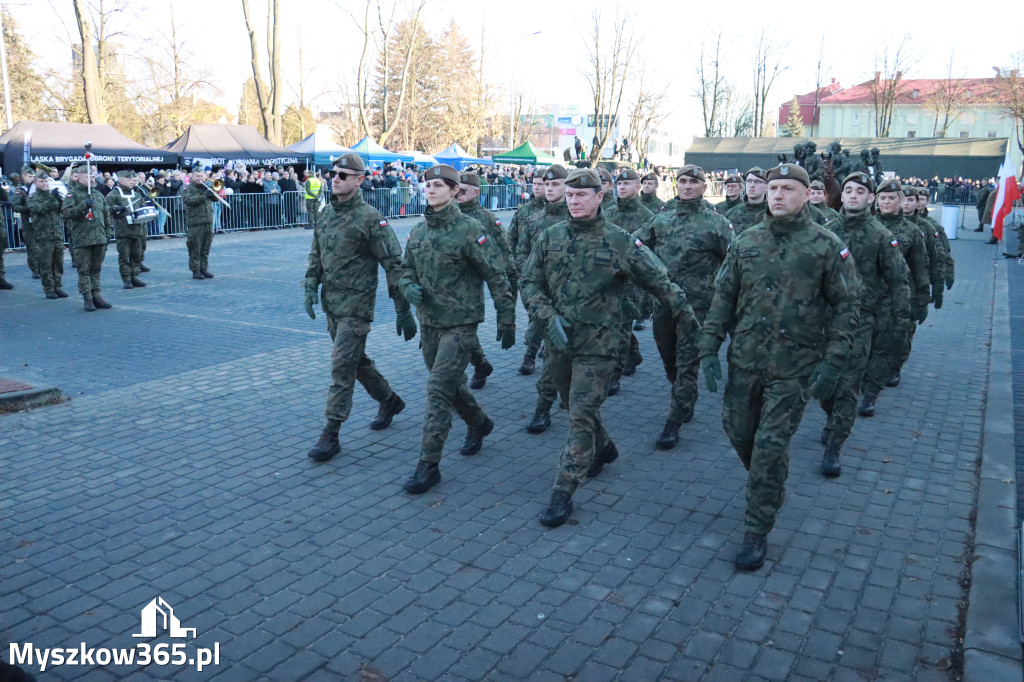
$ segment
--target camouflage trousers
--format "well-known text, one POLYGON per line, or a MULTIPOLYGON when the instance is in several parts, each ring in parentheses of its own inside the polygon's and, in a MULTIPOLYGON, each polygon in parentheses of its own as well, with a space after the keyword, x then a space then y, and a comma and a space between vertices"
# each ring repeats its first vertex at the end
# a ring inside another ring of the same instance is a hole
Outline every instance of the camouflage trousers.
POLYGON ((488 362, 478 338, 475 349, 470 354, 470 359, 469 363, 475 368, 480 366, 488 362))
POLYGON ((23 243, 26 248, 27 264, 30 270, 34 274, 40 273, 36 258, 35 240, 35 230, 27 220, 23 218, 21 231, 23 243))
POLYGON ((860 389, 863 394, 872 399, 876 399, 883 389, 894 364, 895 352, 899 344, 894 331, 894 320, 890 306, 883 300, 875 316, 875 325, 872 336, 869 358, 862 377, 860 389))
POLYGON ((58 241, 37 240, 35 245, 36 253, 36 262, 38 266, 44 291, 49 292, 62 288, 63 260, 64 244, 58 241))
POLYGON ((569 396, 569 431, 567 441, 559 458, 559 469, 553 489, 571 494, 585 481, 596 451, 610 443, 610 438, 601 421, 600 409, 607 396, 607 386, 614 368, 615 358, 596 356, 571 356, 554 351, 549 348, 545 366, 551 366, 551 375, 559 393, 569 396))
POLYGON ((781 380, 767 379, 761 374, 748 372, 730 367, 723 399, 723 423, 726 434, 747 471, 745 526, 748 532, 767 534, 772 530, 783 501, 789 463, 789 442, 799 426, 809 395, 808 378, 781 380))
POLYGON ((526 332, 524 336, 524 342, 526 346, 526 355, 536 357, 543 342, 546 334, 545 326, 531 314, 529 316, 529 324, 526 332))
POLYGON ((366 338, 370 330, 370 323, 363 319, 352 317, 335 318, 328 316, 328 328, 333 344, 331 356, 331 386, 328 391, 325 416, 329 420, 344 422, 350 417, 355 382, 358 381, 375 401, 382 403, 392 397, 393 391, 388 382, 380 373, 373 362, 365 353, 366 338))
POLYGON ((467 387, 465 371, 472 353, 479 348, 476 323, 448 328, 441 328, 423 325, 420 331, 424 361, 430 373, 427 383, 427 391, 420 459, 429 462, 439 463, 450 428, 453 410, 471 428, 481 427, 487 418, 467 387))
POLYGON ((186 239, 186 244, 188 252, 189 269, 194 272, 208 269, 208 258, 212 241, 212 225, 203 225, 201 226, 191 226, 187 227, 186 239))
POLYGON ((106 243, 86 246, 76 247, 74 251, 75 255, 75 261, 78 267, 78 285, 79 293, 83 295, 96 295, 100 293, 100 276, 102 264, 106 253, 106 243))
POLYGON ((916 323, 911 329, 909 333, 894 335, 895 343, 893 353, 893 363, 890 371, 894 373, 900 371, 905 363, 909 358, 912 348, 913 339, 916 333, 916 323))
POLYGON ((874 315, 868 311, 861 310, 858 325, 854 330, 853 341, 846 366, 842 373, 835 393, 832 398, 819 403, 828 416, 827 423, 829 438, 827 445, 841 448, 849 436, 854 424, 857 413, 857 402, 858 394, 872 350, 872 342, 876 327, 874 315))
POLYGON ((633 320, 624 320, 620 328, 621 338, 615 364, 613 371, 613 376, 620 379, 626 365, 631 364, 635 366, 641 364, 643 359, 639 349, 639 344, 635 336, 632 331, 632 326, 633 320))
POLYGON ((6 220, 0 228, 0 279, 5 279, 4 251, 8 248, 8 237, 7 235, 6 220))
POLYGON ((146 238, 135 236, 118 236, 116 241, 118 256, 118 263, 121 279, 126 282, 142 273, 140 267, 142 262, 143 246, 146 238))
MULTIPOLYGON (((691 421, 698 395, 697 383, 699 366, 697 343, 699 331, 688 332, 685 324, 680 319, 657 314, 653 320, 653 334, 665 371, 667 379, 672 383, 671 398, 668 420, 680 424, 691 421)), ((702 325, 707 313, 707 309, 698 309, 693 312, 702 325)))
POLYGON ((320 214, 320 203, 318 199, 306 199, 305 202, 308 216, 307 219, 309 225, 314 226, 318 225, 320 214))

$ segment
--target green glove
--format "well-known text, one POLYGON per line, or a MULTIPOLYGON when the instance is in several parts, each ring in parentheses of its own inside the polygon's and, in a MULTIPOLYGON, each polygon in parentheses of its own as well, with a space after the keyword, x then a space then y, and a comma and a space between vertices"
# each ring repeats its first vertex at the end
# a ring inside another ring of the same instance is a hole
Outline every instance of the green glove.
POLYGON ((496 340, 501 342, 502 349, 507 349, 513 347, 515 344, 515 326, 514 325, 499 325, 497 332, 497 336, 496 340))
POLYGON ((627 297, 623 297, 621 307, 626 320, 633 320, 640 319, 641 314, 639 310, 633 302, 627 297))
POLYGON ((568 333, 571 329, 571 325, 565 319, 557 315, 551 318, 548 325, 548 341, 552 348, 563 353, 568 351, 570 346, 568 333))
POLYGON ((422 286, 416 284, 409 284, 404 293, 408 301, 419 308, 423 303, 424 299, 422 286))
POLYGON ((715 355, 708 355, 700 359, 700 366, 704 373, 706 386, 710 392, 717 392, 718 388, 717 381, 722 379, 722 370, 719 358, 715 355))
POLYGON ((945 281, 946 290, 950 290, 952 287, 954 283, 954 278, 951 276, 947 276, 946 280, 945 281))
POLYGON ((396 333, 400 336, 404 334, 405 341, 408 341, 415 337, 417 330, 415 319, 410 309, 406 309, 397 315, 396 320, 396 333))
POLYGON ((894 330, 897 334, 906 335, 912 332, 916 324, 915 318, 911 317, 904 318, 898 318, 894 323, 894 330))
POLYGON ((702 327, 691 309, 687 310, 679 315, 686 323, 689 333, 693 334, 697 334, 702 331, 702 327))
POLYGON ((913 318, 917 321, 920 326, 925 321, 927 317, 927 305, 922 305, 920 306, 915 306, 912 311, 913 318))
POLYGON ((519 288, 518 276, 512 273, 508 278, 510 290, 514 301, 517 299, 519 288))
POLYGON ((810 378, 812 396, 818 400, 825 400, 830 398, 834 395, 838 385, 841 373, 839 369, 827 361, 822 361, 814 370, 810 378))
POLYGON ((305 308, 307 313, 311 319, 316 319, 316 317, 313 306, 319 303, 318 292, 315 290, 305 289, 305 308))
POLYGON ((943 302, 943 290, 939 287, 934 287, 933 290, 932 299, 933 305, 936 310, 941 309, 943 302))

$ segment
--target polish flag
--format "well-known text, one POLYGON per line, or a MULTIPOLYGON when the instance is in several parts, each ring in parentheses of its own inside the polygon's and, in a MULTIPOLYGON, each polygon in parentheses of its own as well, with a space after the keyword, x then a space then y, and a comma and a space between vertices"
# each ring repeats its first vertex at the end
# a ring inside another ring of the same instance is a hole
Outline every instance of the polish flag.
POLYGON ((998 181, 997 196, 993 205, 992 216, 993 236, 997 239, 1002 240, 1004 219, 1012 210, 1014 201, 1020 201, 1021 195, 1016 180, 1008 148, 1006 158, 1000 168, 998 181))

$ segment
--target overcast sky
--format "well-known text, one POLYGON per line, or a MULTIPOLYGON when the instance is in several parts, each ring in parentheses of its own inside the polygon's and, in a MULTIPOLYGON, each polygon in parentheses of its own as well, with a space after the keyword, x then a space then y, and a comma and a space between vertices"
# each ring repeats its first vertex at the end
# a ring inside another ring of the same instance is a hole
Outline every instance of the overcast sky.
MULTIPOLYGON (((526 0, 427 0, 424 18, 428 30, 435 35, 453 18, 477 49, 483 32, 487 69, 493 82, 507 92, 512 79, 537 104, 588 104, 589 90, 581 71, 588 61, 581 32, 590 32, 592 6, 599 7, 610 24, 618 9, 633 12, 633 27, 642 44, 639 53, 649 80, 668 90, 674 132, 685 138, 702 132, 699 109, 693 95, 695 80, 693 69, 702 35, 724 27, 728 77, 743 91, 752 88, 749 49, 763 26, 778 40, 789 42, 787 70, 777 78, 768 104, 772 108, 814 88, 815 64, 824 34, 826 75, 847 87, 871 78, 878 41, 898 42, 906 32, 917 60, 907 77, 944 78, 951 51, 957 55, 955 76, 991 77, 993 66, 1007 64, 1012 53, 1024 50, 1019 21, 995 21, 993 12, 983 12, 965 3, 908 3, 834 3, 835 11, 809 10, 813 3, 695 2, 670 3, 597 1, 585 3, 526 0)), ((202 61, 212 66, 213 77, 222 94, 216 101, 235 112, 243 83, 251 75, 248 39, 239 0, 148 2, 133 0, 129 11, 115 18, 129 51, 143 45, 159 54, 168 50, 160 34, 167 27, 171 5, 180 29, 202 61)), ((287 83, 285 103, 297 99, 299 42, 303 42, 307 97, 318 109, 331 110, 338 98, 339 84, 353 82, 363 38, 348 11, 361 18, 363 0, 330 0, 318 3, 282 0, 282 47, 287 53, 282 65, 287 83)), ((6 1, 28 42, 49 68, 70 68, 69 32, 76 32, 71 0, 6 1)), ((260 25, 256 36, 264 36, 266 0, 250 0, 251 10, 260 25)), ((412 0, 399 0, 399 7, 410 7, 412 0)))

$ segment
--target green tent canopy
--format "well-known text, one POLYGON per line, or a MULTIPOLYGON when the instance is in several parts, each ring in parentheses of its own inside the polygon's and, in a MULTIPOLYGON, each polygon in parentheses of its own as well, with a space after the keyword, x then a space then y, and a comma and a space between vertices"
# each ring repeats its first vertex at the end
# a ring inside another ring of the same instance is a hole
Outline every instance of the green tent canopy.
POLYGON ((558 159, 551 155, 538 150, 531 142, 527 141, 518 147, 508 152, 500 154, 496 154, 492 156, 493 163, 502 163, 538 165, 549 165, 557 163, 558 159))

